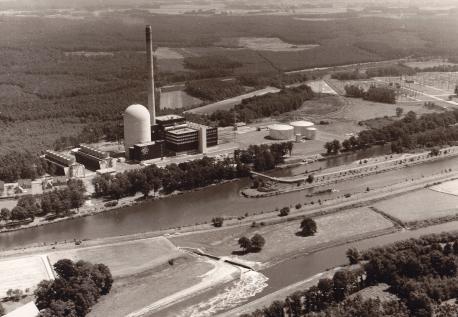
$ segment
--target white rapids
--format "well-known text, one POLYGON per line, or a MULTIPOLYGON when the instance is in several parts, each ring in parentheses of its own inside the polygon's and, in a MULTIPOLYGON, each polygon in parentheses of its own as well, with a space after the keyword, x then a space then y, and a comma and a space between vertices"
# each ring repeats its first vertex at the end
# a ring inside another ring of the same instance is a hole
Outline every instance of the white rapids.
POLYGON ((254 296, 260 292, 269 285, 267 283, 268 278, 262 274, 254 271, 247 271, 242 274, 240 279, 232 285, 225 288, 223 292, 217 294, 209 299, 189 307, 180 312, 176 317, 204 317, 213 316, 218 312, 233 308, 247 301, 247 299, 254 296))

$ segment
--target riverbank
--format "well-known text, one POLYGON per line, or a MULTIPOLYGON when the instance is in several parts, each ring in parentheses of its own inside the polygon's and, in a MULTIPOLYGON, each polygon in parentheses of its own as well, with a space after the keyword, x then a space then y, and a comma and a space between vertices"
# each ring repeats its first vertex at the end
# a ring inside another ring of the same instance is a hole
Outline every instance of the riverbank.
POLYGON ((360 178, 418 165, 454 157, 458 155, 458 146, 445 148, 440 150, 438 155, 433 155, 429 152, 425 152, 413 154, 407 154, 397 155, 388 157, 386 155, 363 160, 360 160, 358 164, 355 163, 324 170, 317 174, 312 176, 308 175, 307 176, 279 177, 274 177, 260 173, 252 172, 252 174, 268 181, 268 186, 257 188, 244 188, 241 192, 246 198, 259 198, 273 196, 333 184, 351 179, 360 178))
POLYGON ((118 200, 115 206, 110 206, 109 203, 115 200, 108 200, 101 198, 93 198, 86 202, 87 206, 83 206, 76 211, 72 210, 70 215, 50 220, 46 220, 45 217, 35 217, 34 221, 25 224, 18 227, 8 228, 1 228, 0 233, 12 232, 22 230, 49 225, 50 224, 62 222, 74 219, 92 216, 103 213, 112 211, 116 211, 123 208, 130 207, 143 204, 149 201, 172 198, 187 193, 201 191, 211 187, 227 183, 239 181, 239 178, 227 180, 207 186, 185 191, 178 191, 168 194, 159 194, 145 198, 142 194, 137 194, 134 196, 125 197, 118 200))

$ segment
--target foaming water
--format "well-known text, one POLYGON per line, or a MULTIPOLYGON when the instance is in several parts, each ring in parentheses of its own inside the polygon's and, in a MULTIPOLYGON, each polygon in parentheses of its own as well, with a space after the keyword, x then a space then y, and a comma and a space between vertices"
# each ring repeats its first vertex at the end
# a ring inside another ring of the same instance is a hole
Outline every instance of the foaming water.
POLYGON ((261 292, 268 286, 267 282, 268 278, 259 272, 249 271, 242 274, 240 279, 234 284, 225 288, 223 292, 221 292, 210 298, 187 308, 177 314, 176 317, 203 317, 214 316, 216 313, 236 307, 245 302, 250 298, 261 292))

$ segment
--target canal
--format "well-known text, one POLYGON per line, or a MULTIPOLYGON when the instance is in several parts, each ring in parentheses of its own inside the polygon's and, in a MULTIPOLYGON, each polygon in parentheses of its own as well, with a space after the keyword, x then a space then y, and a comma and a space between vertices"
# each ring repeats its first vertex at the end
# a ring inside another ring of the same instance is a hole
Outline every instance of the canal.
MULTIPOLYGON (((188 225, 209 221, 216 216, 240 216, 248 213, 272 211, 276 208, 314 201, 328 199, 348 193, 363 192, 368 187, 373 188, 401 182, 414 178, 440 173, 446 168, 455 168, 458 163, 458 157, 455 157, 362 178, 345 181, 333 185, 337 192, 320 194, 313 197, 305 197, 314 191, 320 191, 331 188, 330 186, 289 193, 277 196, 261 198, 246 198, 240 195, 240 189, 250 184, 248 179, 212 186, 199 191, 195 191, 172 197, 145 202, 141 204, 94 215, 27 229, 0 234, 0 250, 22 247, 35 243, 51 243, 57 241, 80 239, 90 239, 139 233, 188 225)), ((340 165, 363 157, 363 154, 357 154, 358 158, 353 155, 337 158, 333 161, 315 162, 316 166, 323 164, 327 167, 340 165)), ((284 174, 289 173, 294 174, 302 172, 305 166, 300 166, 295 168, 280 171, 284 174)))

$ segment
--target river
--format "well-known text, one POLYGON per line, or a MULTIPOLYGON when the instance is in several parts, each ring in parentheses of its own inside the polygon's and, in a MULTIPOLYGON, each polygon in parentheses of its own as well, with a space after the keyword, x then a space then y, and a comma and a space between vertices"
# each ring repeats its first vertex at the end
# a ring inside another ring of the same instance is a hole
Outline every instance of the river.
POLYGON ((301 255, 285 261, 261 271, 263 278, 258 277, 250 287, 238 281, 227 284, 184 301, 159 312, 148 315, 148 317, 158 316, 167 317, 177 316, 198 317, 212 316, 229 310, 272 293, 297 282, 308 279, 326 270, 347 264, 346 252, 351 246, 361 250, 366 250, 372 247, 383 246, 394 242, 411 238, 417 238, 423 235, 451 231, 458 231, 458 221, 455 221, 416 230, 404 230, 390 234, 334 247, 313 253, 301 255), (258 291, 255 293, 243 292, 248 289, 258 291), (239 295, 228 298, 227 294, 234 294, 239 295))
MULTIPOLYGON (((132 234, 176 227, 209 221, 216 216, 239 216, 249 213, 272 210, 295 204, 327 199, 345 194, 365 191, 367 187, 386 186, 413 178, 439 173, 446 168, 452 168, 458 164, 458 157, 442 160, 383 173, 373 176, 346 181, 333 185, 339 192, 322 194, 318 197, 306 197, 306 195, 329 187, 325 187, 289 193, 277 196, 254 199, 241 196, 239 190, 250 183, 248 179, 212 186, 199 191, 185 193, 181 195, 147 202, 133 206, 98 214, 93 216, 79 218, 27 229, 0 234, 0 250, 24 247, 30 244, 78 239, 90 239, 132 234)), ((320 166, 327 167, 339 165, 374 153, 370 152, 355 154, 326 161, 313 163, 315 168, 320 166)), ((283 174, 296 174, 302 172, 304 168, 311 169, 310 164, 276 172, 283 174)))

